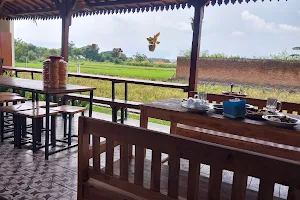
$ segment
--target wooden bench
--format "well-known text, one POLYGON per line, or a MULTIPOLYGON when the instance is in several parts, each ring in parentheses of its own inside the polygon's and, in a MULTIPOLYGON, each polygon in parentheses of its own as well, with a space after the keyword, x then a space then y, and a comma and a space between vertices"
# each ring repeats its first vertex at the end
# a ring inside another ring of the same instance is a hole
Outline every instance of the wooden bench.
POLYGON ((300 162, 296 162, 229 147, 148 130, 80 116, 79 123, 78 175, 78 200, 111 199, 109 200, 134 199, 164 200, 185 199, 193 200, 204 199, 215 200, 224 199, 228 200, 257 199, 263 200, 280 199, 273 196, 275 183, 282 184, 289 187, 288 200, 300 199, 299 191, 300 185, 300 162), (247 180, 248 176, 259 178, 260 182, 258 192, 247 189, 247 180), (222 173, 224 169, 234 172, 232 184, 222 183, 222 173), (210 165, 210 175, 208 179, 200 175, 200 164, 210 165), (106 155, 100 157, 100 137, 106 139, 106 155), (129 159, 129 144, 135 144, 135 159, 129 159), (170 158, 168 165, 161 165, 162 152, 168 154, 170 158), (144 158, 144 148, 152 150, 150 162, 144 158), (115 140, 120 143, 120 154, 119 159, 115 160, 115 154, 119 152, 114 146, 115 140), (181 159, 188 159, 188 170, 181 169, 181 159), (89 162, 90 154, 89 138, 92 134, 92 162, 89 162))
MULTIPOLYGON (((124 121, 124 110, 128 108, 136 109, 140 109, 141 102, 137 102, 122 100, 114 99, 110 98, 98 97, 93 97, 93 103, 103 104, 108 105, 112 108, 112 120, 113 122, 117 122, 117 111, 120 110, 121 110, 121 123, 125 122, 124 121)), ((65 96, 66 100, 70 100, 72 101, 72 105, 74 105, 74 101, 81 101, 88 102, 90 98, 88 95, 76 94, 69 94, 65 96)))

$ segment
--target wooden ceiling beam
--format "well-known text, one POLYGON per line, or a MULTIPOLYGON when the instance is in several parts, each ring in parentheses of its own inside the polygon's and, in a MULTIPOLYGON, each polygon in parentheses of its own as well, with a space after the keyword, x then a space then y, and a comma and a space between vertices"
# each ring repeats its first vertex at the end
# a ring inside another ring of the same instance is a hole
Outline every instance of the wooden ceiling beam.
POLYGON ((128 5, 142 3, 148 3, 163 2, 160 0, 145 0, 141 2, 141 0, 127 0, 111 1, 101 2, 91 3, 86 0, 85 0, 86 4, 91 7, 100 7, 105 6, 122 5, 128 5))
POLYGON ((33 3, 42 8, 48 8, 49 6, 48 5, 41 1, 37 2, 36 0, 31 0, 33 3))
POLYGON ((50 2, 43 0, 39 0, 42 2, 47 5, 51 8, 54 8, 56 6, 54 4, 48 3, 50 2))
POLYGON ((50 12, 54 12, 58 11, 57 9, 49 8, 45 9, 31 10, 28 11, 20 12, 18 12, 13 13, 11 14, 15 16, 22 15, 37 14, 47 13, 50 12))

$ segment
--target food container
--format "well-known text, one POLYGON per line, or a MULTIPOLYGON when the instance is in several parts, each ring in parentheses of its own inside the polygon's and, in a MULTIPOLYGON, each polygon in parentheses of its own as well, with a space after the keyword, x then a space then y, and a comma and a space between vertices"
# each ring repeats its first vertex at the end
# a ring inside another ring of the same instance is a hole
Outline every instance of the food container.
POLYGON ((235 99, 231 99, 228 101, 224 101, 223 104, 223 115, 227 117, 234 118, 244 118, 246 113, 246 102, 245 100, 235 99))
POLYGON ((68 66, 67 62, 61 59, 60 61, 59 59, 59 88, 65 88, 67 84, 68 70, 68 66))
POLYGON ((44 61, 43 64, 43 84, 45 88, 49 88, 50 84, 50 79, 49 75, 50 67, 51 62, 50 59, 48 59, 44 61))
POLYGON ((50 88, 59 88, 59 61, 63 58, 59 56, 49 56, 50 61, 51 59, 50 70, 49 76, 50 82, 50 88))

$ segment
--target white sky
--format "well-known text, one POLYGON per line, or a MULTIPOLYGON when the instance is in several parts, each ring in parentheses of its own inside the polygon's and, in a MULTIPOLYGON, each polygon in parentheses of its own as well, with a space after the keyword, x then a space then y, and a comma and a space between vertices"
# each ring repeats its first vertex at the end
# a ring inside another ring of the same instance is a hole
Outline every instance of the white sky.
MULTIPOLYGON (((224 53, 228 55, 237 55, 251 57, 267 56, 271 54, 276 54, 285 50, 292 53, 291 48, 295 46, 300 46, 300 0, 280 0, 280 2, 274 0, 271 2, 267 1, 261 2, 261 1, 239 4, 223 6, 210 6, 205 9, 205 13, 202 33, 201 50, 207 50, 211 53, 224 53)), ((162 57, 171 59, 175 59, 180 52, 191 47, 192 33, 190 19, 193 15, 193 8, 189 9, 184 9, 153 12, 93 16, 73 18, 70 30, 70 41, 72 41, 79 47, 94 43, 98 44, 101 51, 111 50, 116 47, 121 47, 127 55, 131 56, 137 52, 143 53, 150 57, 162 57), (153 53, 148 51, 148 45, 145 38, 153 35, 157 32, 161 32, 160 39, 161 43, 153 53)), ((32 21, 15 21, 15 38, 21 38, 23 41, 32 43, 36 45, 52 48, 59 48, 61 43, 61 20, 51 20, 47 21, 38 21, 36 26, 32 21)))

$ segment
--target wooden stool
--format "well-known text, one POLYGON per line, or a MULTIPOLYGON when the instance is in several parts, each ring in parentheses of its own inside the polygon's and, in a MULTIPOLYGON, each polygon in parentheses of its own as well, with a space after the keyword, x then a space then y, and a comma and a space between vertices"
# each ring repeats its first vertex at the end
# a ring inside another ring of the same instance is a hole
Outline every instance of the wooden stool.
POLYGON ((20 95, 16 93, 6 92, 0 92, 0 96, 20 96, 20 95))
POLYGON ((86 108, 74 106, 67 105, 63 105, 58 107, 52 108, 52 110, 58 111, 58 112, 63 114, 64 124, 64 139, 67 135, 67 116, 65 115, 69 115, 69 125, 68 142, 67 141, 69 147, 71 144, 71 137, 77 137, 75 136, 76 135, 72 136, 72 118, 74 114, 78 113, 82 113, 82 116, 84 116, 84 112, 86 109, 86 108))
MULTIPOLYGON (((23 97, 12 95, 2 95, 4 96, 0 96, 0 107, 3 107, 3 104, 6 103, 11 103, 16 104, 18 102, 25 102, 26 99, 23 97)), ((4 137, 4 130, 5 124, 4 124, 5 122, 7 123, 11 122, 9 120, 5 121, 4 117, 4 112, 6 111, 0 111, 0 129, 1 133, 0 134, 1 138, 1 142, 3 142, 5 138, 4 137)), ((8 117, 10 116, 5 116, 8 117)), ((8 125, 9 127, 9 124, 8 125)))
MULTIPOLYGON (((33 101, 35 102, 30 101, 26 101, 25 104, 33 105, 34 107, 45 108, 46 108, 46 101, 33 101)), ((49 105, 51 107, 57 107, 58 105, 58 103, 56 103, 50 102, 49 105)))
MULTIPOLYGON (((32 107, 28 105, 24 104, 16 104, 18 105, 4 106, 0 107, 0 112, 4 112, 12 114, 13 118, 13 124, 11 124, 15 127, 12 130, 8 129, 9 130, 4 130, 4 126, 2 127, 1 125, 1 139, 2 143, 5 139, 11 138, 11 136, 9 137, 4 137, 4 133, 12 131, 14 131, 14 133, 15 135, 18 127, 19 126, 17 126, 20 122, 16 120, 15 113, 19 111, 23 111, 32 109, 32 107)), ((26 120, 25 123, 21 123, 22 129, 22 133, 24 137, 26 134, 26 120)))
MULTIPOLYGON (((46 109, 42 108, 37 108, 37 109, 22 111, 16 112, 15 114, 20 121, 25 120, 28 118, 32 119, 32 148, 33 152, 37 152, 37 142, 41 142, 41 133, 43 130, 42 125, 42 121, 43 119, 46 115, 46 109)), ((50 110, 49 115, 50 113, 51 119, 51 142, 53 146, 55 146, 56 138, 56 116, 58 112, 54 110, 50 110)), ((21 148, 22 143, 21 142, 21 135, 19 127, 17 130, 18 131, 16 135, 16 142, 18 147, 21 148)), ((44 146, 40 146, 42 147, 38 147, 41 148, 44 146)))

